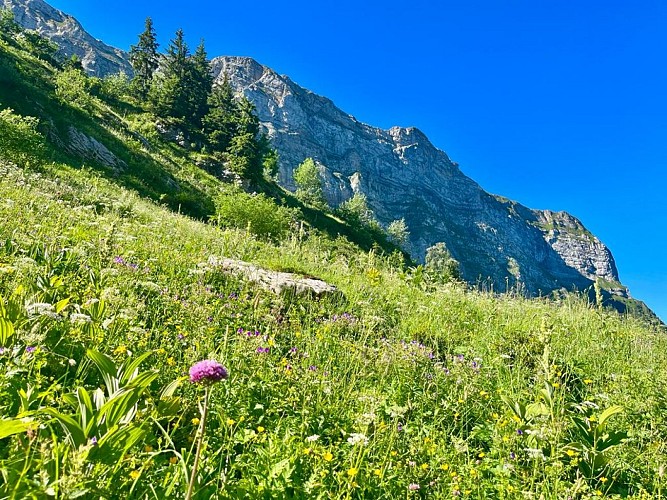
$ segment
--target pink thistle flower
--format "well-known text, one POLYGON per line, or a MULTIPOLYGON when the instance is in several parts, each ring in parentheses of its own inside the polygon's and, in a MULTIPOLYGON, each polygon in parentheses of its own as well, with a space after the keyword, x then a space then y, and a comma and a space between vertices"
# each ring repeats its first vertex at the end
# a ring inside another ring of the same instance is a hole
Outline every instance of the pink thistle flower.
POLYGON ((209 385, 228 378, 228 372, 221 364, 214 360, 204 360, 196 363, 189 369, 190 380, 192 383, 196 383, 204 385, 209 385))

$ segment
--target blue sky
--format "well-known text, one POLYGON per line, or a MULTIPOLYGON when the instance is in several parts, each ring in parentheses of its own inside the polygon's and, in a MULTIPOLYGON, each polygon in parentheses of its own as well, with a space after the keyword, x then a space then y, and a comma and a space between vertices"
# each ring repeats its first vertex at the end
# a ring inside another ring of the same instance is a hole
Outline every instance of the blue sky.
POLYGON ((146 16, 152 16, 163 48, 179 26, 193 48, 204 37, 209 55, 249 55, 307 88, 332 99, 341 109, 370 124, 386 128, 394 125, 417 126, 487 191, 512 198, 530 207, 565 210, 576 216, 614 252, 621 279, 635 297, 644 300, 658 315, 667 320, 667 151, 667 3, 661 0, 609 1, 539 0, 380 1, 374 0, 221 2, 217 0, 165 1, 120 0, 102 3, 77 0, 51 0, 51 4, 77 17, 92 35, 125 50, 135 41, 146 16))

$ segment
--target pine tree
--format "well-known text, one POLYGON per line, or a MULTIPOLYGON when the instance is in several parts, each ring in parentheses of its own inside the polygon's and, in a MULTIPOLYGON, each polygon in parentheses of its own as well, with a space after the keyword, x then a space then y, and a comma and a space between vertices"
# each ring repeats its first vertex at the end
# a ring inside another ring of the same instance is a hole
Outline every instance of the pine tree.
POLYGON ((156 115, 162 118, 171 119, 184 125, 189 114, 188 89, 189 72, 190 72, 189 50, 185 41, 183 30, 179 29, 167 49, 167 53, 163 60, 163 66, 158 78, 154 78, 149 93, 149 100, 156 115))
POLYGON ((159 65, 159 59, 157 37, 151 17, 147 17, 145 23, 145 31, 139 35, 139 40, 137 45, 132 45, 129 56, 135 75, 132 83, 139 97, 144 100, 147 97, 153 77, 159 65))
POLYGON ((238 111, 236 102, 232 88, 226 76, 223 82, 215 85, 208 101, 208 111, 203 120, 204 133, 207 141, 213 152, 223 153, 229 146, 232 138, 235 134, 237 126, 236 120, 238 111))
POLYGON ((203 39, 190 59, 189 75, 187 85, 190 110, 190 115, 188 118, 192 126, 198 128, 202 128, 202 121, 208 111, 208 101, 212 91, 214 78, 211 72, 211 66, 207 56, 203 39))

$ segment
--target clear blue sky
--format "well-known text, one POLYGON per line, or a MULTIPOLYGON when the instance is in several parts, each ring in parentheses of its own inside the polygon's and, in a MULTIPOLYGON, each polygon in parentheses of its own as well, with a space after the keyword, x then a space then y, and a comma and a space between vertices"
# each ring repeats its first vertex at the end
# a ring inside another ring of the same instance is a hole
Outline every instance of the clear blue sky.
POLYGON ((333 100, 341 109, 370 124, 386 128, 395 125, 419 127, 487 191, 512 198, 530 207, 569 211, 613 250, 622 280, 635 297, 643 300, 667 321, 667 55, 667 3, 662 0, 584 0, 493 0, 423 1, 371 0, 222 2, 218 0, 89 2, 81 0, 53 0, 49 3, 77 17, 94 36, 126 50, 135 41, 146 16, 152 16, 163 48, 178 27, 182 27, 192 48, 204 37, 209 55, 248 55, 308 88, 333 100))

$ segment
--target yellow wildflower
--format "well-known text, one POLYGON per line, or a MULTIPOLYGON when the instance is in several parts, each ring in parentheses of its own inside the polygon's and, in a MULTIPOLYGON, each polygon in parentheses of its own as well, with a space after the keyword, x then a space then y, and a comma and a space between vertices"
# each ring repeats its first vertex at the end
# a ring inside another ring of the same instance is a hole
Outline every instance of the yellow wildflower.
POLYGON ((129 473, 131 479, 135 480, 139 478, 141 474, 140 471, 136 470, 134 470, 129 473))
POLYGON ((327 451, 322 456, 323 459, 328 462, 331 462, 333 458, 333 454, 327 451))
POLYGON ((178 458, 174 456, 169 459, 169 463, 172 465, 176 465, 174 464, 178 463, 178 458))
POLYGON ((169 357, 166 362, 168 366, 174 366, 176 363, 173 357, 169 357))
POLYGON ((348 469, 347 474, 349 477, 353 477, 357 475, 359 471, 358 470, 358 469, 354 467, 350 467, 352 468, 348 469))
POLYGON ((193 425, 199 425, 200 423, 200 419, 196 417, 191 420, 191 421, 193 425))
POLYGON ((144 447, 144 451, 148 453, 153 451, 153 447, 149 445, 147 445, 144 447))
POLYGON ((233 419, 229 418, 228 418, 226 422, 228 426, 232 426, 236 423, 235 422, 233 419))
POLYGON ((263 433, 265 430, 266 429, 262 426, 258 426, 257 428, 257 432, 259 433, 263 433))

